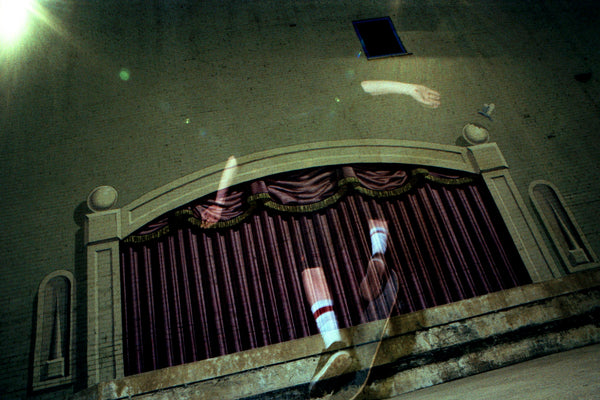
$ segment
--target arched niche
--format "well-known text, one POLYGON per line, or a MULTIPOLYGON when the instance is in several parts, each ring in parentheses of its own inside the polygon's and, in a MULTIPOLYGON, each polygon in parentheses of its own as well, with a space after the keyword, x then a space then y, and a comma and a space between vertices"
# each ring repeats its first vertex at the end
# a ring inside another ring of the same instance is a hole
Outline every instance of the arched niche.
POLYGON ((45 277, 40 284, 38 291, 34 357, 33 364, 33 377, 32 388, 36 390, 57 386, 72 382, 74 374, 73 340, 74 302, 74 278, 71 272, 64 270, 59 270, 53 272, 45 277))
POLYGON ((557 187, 547 180, 536 180, 529 185, 529 195, 536 211, 540 218, 547 233, 559 256, 563 266, 567 272, 574 272, 598 266, 598 257, 594 252, 557 187))

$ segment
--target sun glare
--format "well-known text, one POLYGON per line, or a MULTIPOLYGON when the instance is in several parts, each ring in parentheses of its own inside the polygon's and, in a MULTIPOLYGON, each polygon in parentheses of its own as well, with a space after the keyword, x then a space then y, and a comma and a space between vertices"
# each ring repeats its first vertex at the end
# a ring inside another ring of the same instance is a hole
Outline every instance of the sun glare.
POLYGON ((20 38, 26 30, 30 16, 33 0, 0 0, 0 43, 5 44, 12 44, 20 38))

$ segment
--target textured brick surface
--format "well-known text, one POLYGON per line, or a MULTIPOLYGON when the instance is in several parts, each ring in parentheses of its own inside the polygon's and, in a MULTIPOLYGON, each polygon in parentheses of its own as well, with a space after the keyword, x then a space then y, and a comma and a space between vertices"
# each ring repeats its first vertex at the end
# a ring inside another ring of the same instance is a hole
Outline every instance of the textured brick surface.
MULTIPOLYGON (((80 288, 86 277, 81 248, 81 212, 87 195, 94 187, 108 183, 119 190, 119 205, 127 204, 145 193, 186 174, 225 160, 231 154, 239 156, 271 148, 324 140, 367 138, 391 138, 457 144, 463 125, 472 121, 486 126, 504 154, 518 188, 525 197, 529 183, 537 178, 551 180, 560 190, 595 251, 600 254, 599 174, 600 83, 596 69, 600 60, 597 17, 600 12, 595 1, 522 2, 517 0, 401 2, 393 1, 215 1, 180 1, 82 2, 51 6, 57 30, 37 21, 36 32, 18 54, 2 52, 0 83, 0 222, 0 290, 0 398, 18 399, 27 397, 36 291, 44 276, 57 269, 73 270, 80 288), (352 27, 351 20, 389 15, 412 56, 366 61, 352 27), (408 97, 392 96, 372 97, 362 92, 360 80, 385 79, 424 84, 442 93, 442 107, 428 110, 408 97), (496 103, 493 122, 476 114, 483 104, 496 103), (592 79, 586 83, 575 81, 574 74, 593 71, 592 79), (118 78, 122 67, 131 71, 128 82, 118 78)), ((65 391, 50 391, 31 398, 63 398, 65 391)))

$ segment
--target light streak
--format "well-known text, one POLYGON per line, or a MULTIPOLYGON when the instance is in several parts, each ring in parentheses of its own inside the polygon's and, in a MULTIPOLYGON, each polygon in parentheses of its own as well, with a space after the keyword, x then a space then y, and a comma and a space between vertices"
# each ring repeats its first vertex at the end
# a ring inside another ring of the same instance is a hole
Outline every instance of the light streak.
POLYGON ((23 36, 29 24, 33 8, 33 0, 0 0, 0 44, 4 47, 12 45, 23 36))

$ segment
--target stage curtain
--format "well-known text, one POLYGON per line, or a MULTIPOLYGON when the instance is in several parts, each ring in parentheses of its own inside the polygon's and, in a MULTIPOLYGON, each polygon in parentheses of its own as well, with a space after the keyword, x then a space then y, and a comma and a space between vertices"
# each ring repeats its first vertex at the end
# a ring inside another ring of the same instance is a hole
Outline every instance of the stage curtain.
POLYGON ((341 327, 349 327, 385 317, 360 297, 358 289, 371 254, 368 218, 387 219, 390 232, 386 262, 398 275, 400 284, 399 305, 394 313, 407 313, 529 283, 530 279, 484 184, 478 176, 398 165, 355 165, 311 169, 272 176, 231 188, 226 196, 221 221, 209 227, 202 226, 201 211, 215 203, 213 194, 171 212, 121 242, 121 264, 125 373, 129 375, 278 343, 319 333, 303 291, 300 273, 306 267, 322 267, 334 297, 334 306, 341 327))

